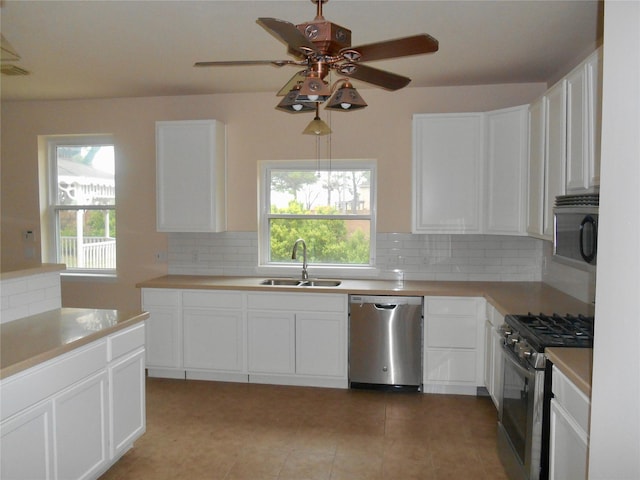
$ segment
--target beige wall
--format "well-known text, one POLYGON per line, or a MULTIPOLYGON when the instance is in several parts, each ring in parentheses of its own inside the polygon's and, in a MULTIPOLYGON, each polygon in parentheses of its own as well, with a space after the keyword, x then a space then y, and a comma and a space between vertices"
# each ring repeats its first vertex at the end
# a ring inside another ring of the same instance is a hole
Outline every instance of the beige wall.
MULTIPOLYGON (((48 102, 7 102, 2 104, 1 147, 1 169, 2 271, 39 263, 39 242, 37 259, 25 260, 21 232, 35 227, 38 238, 40 233, 38 181, 38 135, 105 133, 114 134, 117 149, 116 172, 117 192, 118 280, 110 281, 63 280, 63 305, 99 308, 136 308, 139 304, 139 292, 135 287, 136 282, 166 273, 166 264, 156 264, 154 253, 166 250, 166 235, 155 232, 155 120, 168 120, 215 118, 227 124, 228 231, 257 231, 257 160, 315 158, 315 139, 300 133, 312 117, 308 114, 294 115, 274 110, 278 98, 270 93, 216 95, 48 102)), ((393 93, 375 89, 361 90, 370 107, 361 111, 332 114, 332 158, 374 158, 378 160, 378 232, 409 232, 411 215, 411 160, 412 114, 417 113, 484 111, 529 103, 546 90, 546 83, 462 87, 409 88, 393 93)), ((328 113, 322 109, 321 115, 325 120, 328 113)))

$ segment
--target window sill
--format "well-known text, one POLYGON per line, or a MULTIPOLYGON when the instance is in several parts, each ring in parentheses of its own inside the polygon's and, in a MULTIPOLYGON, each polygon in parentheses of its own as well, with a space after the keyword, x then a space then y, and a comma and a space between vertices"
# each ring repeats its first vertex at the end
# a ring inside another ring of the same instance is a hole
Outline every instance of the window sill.
POLYGON ((116 282, 118 278, 117 272, 102 273, 84 272, 74 272, 66 271, 61 273, 61 279, 65 281, 78 282, 116 282))

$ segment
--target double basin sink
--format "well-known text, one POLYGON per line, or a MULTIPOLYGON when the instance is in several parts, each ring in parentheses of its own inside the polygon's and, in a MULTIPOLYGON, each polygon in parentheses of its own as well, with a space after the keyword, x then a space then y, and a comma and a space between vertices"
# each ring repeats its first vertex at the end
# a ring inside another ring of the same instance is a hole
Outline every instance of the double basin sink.
POLYGON ((271 278, 260 281, 260 285, 279 286, 315 287, 336 287, 340 285, 342 281, 336 280, 327 280, 315 279, 305 280, 289 278, 271 278))

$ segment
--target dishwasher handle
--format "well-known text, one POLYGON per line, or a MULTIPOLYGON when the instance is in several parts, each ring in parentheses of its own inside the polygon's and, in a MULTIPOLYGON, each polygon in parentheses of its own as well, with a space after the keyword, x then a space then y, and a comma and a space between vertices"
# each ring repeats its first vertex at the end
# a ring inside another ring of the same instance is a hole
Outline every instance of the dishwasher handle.
POLYGON ((376 309, 381 310, 392 310, 398 307, 398 305, 396 304, 389 304, 375 303, 374 306, 376 309))

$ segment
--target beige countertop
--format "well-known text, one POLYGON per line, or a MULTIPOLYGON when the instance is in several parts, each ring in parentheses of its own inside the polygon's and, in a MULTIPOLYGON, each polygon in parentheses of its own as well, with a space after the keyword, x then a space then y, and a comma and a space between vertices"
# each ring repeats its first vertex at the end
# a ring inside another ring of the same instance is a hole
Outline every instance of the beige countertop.
POLYGON ((49 264, 42 264, 38 266, 28 267, 21 269, 0 272, 0 280, 7 280, 11 279, 24 277, 46 273, 58 271, 62 271, 66 270, 66 264, 55 264, 51 263, 49 264))
POLYGON ((314 287, 262 286, 258 284, 266 277, 206 276, 188 275, 166 275, 138 283, 137 288, 148 288, 197 289, 272 291, 334 293, 372 295, 462 296, 485 297, 502 315, 528 313, 563 313, 593 315, 594 306, 578 300, 541 282, 464 282, 442 281, 408 281, 400 282, 392 280, 343 279, 338 287, 314 287))
POLYGON ((545 349, 545 356, 562 372, 587 396, 591 398, 591 388, 593 357, 593 350, 588 348, 573 348, 552 347, 545 349))
POLYGON ((150 315, 145 312, 131 312, 103 309, 61 308, 5 323, 0 326, 0 379, 2 379, 96 340, 124 328, 147 319, 150 315))

